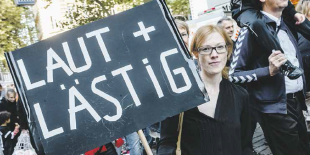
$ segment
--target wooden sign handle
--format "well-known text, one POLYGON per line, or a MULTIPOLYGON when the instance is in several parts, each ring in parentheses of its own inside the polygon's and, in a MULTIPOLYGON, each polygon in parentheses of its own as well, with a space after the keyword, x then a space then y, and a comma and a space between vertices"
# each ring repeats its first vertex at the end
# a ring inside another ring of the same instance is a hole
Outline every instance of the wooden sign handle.
POLYGON ((142 130, 140 130, 137 132, 141 141, 143 146, 144 146, 145 152, 146 150, 147 155, 153 155, 152 150, 151 150, 149 145, 144 134, 142 130))

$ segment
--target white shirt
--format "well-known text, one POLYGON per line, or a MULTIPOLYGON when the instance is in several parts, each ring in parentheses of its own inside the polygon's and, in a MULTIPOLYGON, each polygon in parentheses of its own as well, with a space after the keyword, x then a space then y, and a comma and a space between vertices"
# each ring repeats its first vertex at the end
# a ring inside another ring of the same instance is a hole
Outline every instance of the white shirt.
MULTIPOLYGON (((288 35, 285 31, 280 29, 277 35, 279 40, 280 45, 287 59, 295 66, 299 67, 300 65, 298 60, 296 56, 296 50, 293 44, 288 35)), ((285 82, 286 90, 286 94, 290 93, 294 93, 302 90, 303 88, 303 81, 302 76, 295 80, 292 80, 285 76, 285 82)), ((281 18, 278 18, 266 12, 262 11, 261 12, 276 22, 277 26, 280 26, 281 22, 281 18)))

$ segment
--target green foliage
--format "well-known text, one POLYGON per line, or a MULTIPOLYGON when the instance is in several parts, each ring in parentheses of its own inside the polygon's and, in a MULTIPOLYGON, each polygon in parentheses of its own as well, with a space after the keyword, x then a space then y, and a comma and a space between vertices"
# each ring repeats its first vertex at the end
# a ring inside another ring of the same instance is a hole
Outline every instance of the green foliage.
POLYGON ((143 0, 86 0, 86 5, 81 5, 84 4, 84 0, 78 0, 76 1, 81 3, 76 3, 71 10, 67 12, 66 17, 67 20, 60 23, 61 26, 69 29, 74 28, 78 26, 84 25, 90 22, 92 22, 106 17, 115 14, 115 10, 114 9, 116 5, 121 5, 124 10, 143 4, 143 0))
POLYGON ((172 15, 176 16, 177 15, 181 15, 185 17, 186 19, 187 17, 190 13, 190 11, 189 0, 166 0, 166 2, 170 10, 172 15))
MULTIPOLYGON (((140 5, 147 2, 152 1, 150 0, 85 0, 76 0, 77 3, 73 6, 71 10, 67 12, 66 16, 65 16, 67 20, 59 23, 63 28, 67 28, 70 29, 104 18, 109 16, 115 14, 115 6, 117 6, 123 11, 127 10, 140 5)), ((181 16, 187 17, 190 13, 189 4, 189 0, 166 0, 167 4, 173 15, 183 15, 181 16)), ((52 0, 46 0, 48 3, 47 7, 52 4, 52 0)))
POLYGON ((3 53, 6 52, 12 51, 22 47, 26 46, 26 43, 22 40, 26 38, 21 35, 22 31, 25 27, 25 24, 21 23, 22 17, 21 15, 24 13, 24 8, 15 6, 12 0, 1 0, 0 3, 0 60, 2 56, 2 60, 3 58, 3 53))
POLYGON ((32 44, 38 41, 37 34, 37 30, 35 26, 34 16, 33 11, 31 8, 32 7, 25 7, 24 10, 23 19, 24 19, 22 23, 26 25, 25 30, 24 28, 24 33, 21 35, 25 38, 24 42, 28 45, 32 44))

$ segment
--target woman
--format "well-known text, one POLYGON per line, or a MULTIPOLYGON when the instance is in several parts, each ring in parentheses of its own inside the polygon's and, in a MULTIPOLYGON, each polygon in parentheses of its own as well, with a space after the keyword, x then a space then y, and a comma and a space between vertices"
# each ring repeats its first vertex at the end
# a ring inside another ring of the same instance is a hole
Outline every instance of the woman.
MULTIPOLYGON (((299 48, 303 58, 303 62, 304 70, 306 78, 306 84, 307 98, 310 99, 310 41, 306 39, 301 35, 299 33, 298 38, 298 42, 299 48)), ((310 1, 308 0, 300 0, 296 7, 296 11, 297 11, 305 15, 308 20, 310 20, 310 1)))
POLYGON ((203 26, 197 30, 196 34, 193 39, 191 45, 191 52, 197 57, 200 68, 200 73, 210 98, 210 101, 190 110, 189 110, 184 113, 182 129, 181 136, 178 138, 179 132, 178 128, 179 122, 179 115, 168 118, 162 122, 161 137, 158 147, 158 154, 161 155, 176 154, 176 145, 178 141, 181 143, 181 151, 182 155, 242 155, 251 153, 250 148, 251 141, 250 130, 250 117, 248 99, 248 95, 246 91, 239 86, 233 84, 223 77, 227 77, 227 70, 225 69, 225 65, 232 52, 232 44, 231 40, 223 30, 215 26, 203 26))

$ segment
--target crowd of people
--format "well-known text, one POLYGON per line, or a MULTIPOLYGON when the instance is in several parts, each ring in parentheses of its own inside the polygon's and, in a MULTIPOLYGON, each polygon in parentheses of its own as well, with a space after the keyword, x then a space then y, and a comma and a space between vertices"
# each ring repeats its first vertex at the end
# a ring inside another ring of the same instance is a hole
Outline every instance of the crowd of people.
MULTIPOLYGON (((257 122, 261 126, 268 145, 273 155, 310 155, 310 143, 304 114, 308 109, 305 101, 310 99, 310 0, 300 0, 295 9, 289 0, 232 0, 232 7, 233 17, 240 27, 238 38, 234 38, 235 26, 233 19, 225 17, 218 21, 217 25, 208 25, 200 27, 189 42, 189 28, 185 21, 175 20, 176 25, 185 44, 196 60, 197 67, 210 99, 209 101, 175 116, 170 117, 155 125, 144 129, 147 140, 156 150, 156 155, 170 155, 174 154, 195 155, 253 155, 257 154, 253 148, 252 141, 257 122), (160 133, 160 140, 155 140, 150 135, 150 131, 160 133)), ((20 118, 25 117, 14 87, 3 89, 0 84, 1 97, 0 110, 0 124, 2 152, 6 155, 12 155, 21 129, 26 130, 20 118)), ((146 154, 141 144, 137 133, 133 133, 85 153, 87 155, 117 155, 124 154, 139 155, 146 154), (123 143, 127 145, 126 149, 121 152, 123 143)))
POLYGON ((235 31, 233 19, 225 17, 218 21, 217 25, 208 25, 200 27, 189 42, 189 28, 185 22, 179 20, 175 21, 182 39, 192 54, 197 60, 196 64, 209 96, 210 101, 180 114, 166 119, 161 122, 160 139, 156 144, 156 154, 161 155, 183 154, 188 155, 253 155, 257 154, 253 148, 252 140, 257 123, 261 126, 266 140, 273 155, 310 155, 309 136, 303 111, 307 112, 306 100, 310 97, 309 77, 310 55, 310 0, 300 0, 296 8, 287 0, 241 0, 239 1, 232 1, 233 17, 241 28, 237 40, 234 36, 235 31))
POLYGON ((309 48, 310 30, 309 22, 310 18, 310 1, 301 0, 297 6, 298 14, 289 0, 244 0, 242 1, 233 1, 233 17, 242 28, 236 41, 232 44, 231 38, 234 32, 232 19, 225 17, 218 22, 217 27, 211 25, 202 27, 197 30, 190 45, 190 50, 197 59, 201 76, 210 97, 210 101, 176 116, 167 119, 162 122, 161 137, 158 148, 158 154, 162 155, 183 153, 188 154, 215 155, 219 154, 226 155, 245 155, 256 154, 252 145, 252 140, 257 121, 262 128, 269 147, 273 155, 310 155, 310 150, 307 129, 303 112, 308 110, 304 100, 309 98, 309 56, 310 52, 309 48), (229 65, 229 72, 224 66, 229 65))
POLYGON ((10 84, 5 87, 4 89, 0 83, 0 92, 1 96, 0 103, 0 133, 1 137, 0 144, 1 148, 0 149, 0 154, 8 155, 12 155, 15 147, 17 143, 17 139, 20 134, 21 129, 22 130, 27 130, 27 121, 26 123, 24 119, 19 119, 27 117, 24 114, 22 106, 19 101, 18 98, 14 84, 10 84))

